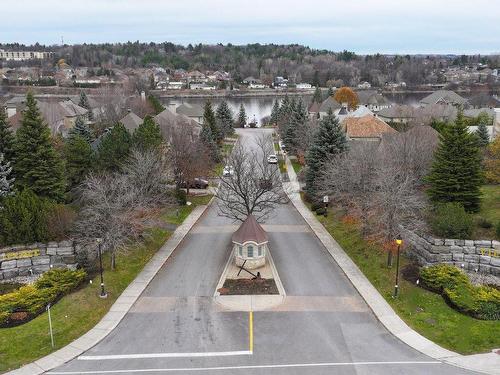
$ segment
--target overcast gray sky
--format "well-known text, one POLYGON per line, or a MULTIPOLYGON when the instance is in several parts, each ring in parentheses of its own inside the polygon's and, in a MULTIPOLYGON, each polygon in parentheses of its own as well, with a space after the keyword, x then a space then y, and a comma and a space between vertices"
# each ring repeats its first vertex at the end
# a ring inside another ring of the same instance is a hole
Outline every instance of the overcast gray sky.
POLYGON ((63 35, 65 43, 73 44, 86 42, 169 41, 182 44, 195 43, 229 43, 237 44, 256 43, 297 43, 336 51, 346 49, 361 53, 489 53, 500 52, 500 0, 310 0, 74 0, 13 0, 1 7, 0 42, 59 44, 63 35))

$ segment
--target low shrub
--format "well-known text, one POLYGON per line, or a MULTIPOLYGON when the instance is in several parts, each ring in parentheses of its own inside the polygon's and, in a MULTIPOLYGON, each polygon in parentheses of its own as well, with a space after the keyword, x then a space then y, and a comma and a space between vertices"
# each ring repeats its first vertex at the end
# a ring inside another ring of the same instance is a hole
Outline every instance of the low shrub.
POLYGON ((320 202, 316 202, 318 201, 311 203, 311 210, 313 211, 317 211, 319 209, 324 209, 324 203, 320 202))
POLYGON ((448 238, 458 238, 462 239, 469 238, 472 234, 474 226, 472 216, 466 212, 464 208, 460 203, 454 202, 448 202, 450 203, 441 204, 436 207, 431 218, 430 223, 433 231, 436 235, 448 238))
POLYGON ((74 222, 76 218, 76 214, 74 210, 69 207, 69 206, 61 204, 55 204, 48 210, 46 219, 48 230, 48 236, 50 240, 55 241, 60 241, 68 238, 74 222))
POLYGON ((496 234, 497 238, 500 238, 500 221, 498 221, 496 225, 496 234))
POLYGON ((478 226, 485 229, 489 229, 493 227, 493 223, 486 219, 482 217, 479 217, 476 222, 478 226))
POLYGON ((316 212, 317 215, 325 215, 327 211, 324 207, 321 207, 317 209, 316 212))
POLYGON ((464 313, 479 319, 490 320, 500 320, 500 290, 487 286, 473 286, 467 276, 459 269, 451 265, 440 264, 433 266, 421 269, 420 274, 422 285, 426 288, 441 294, 447 302, 458 310, 464 313))
POLYGON ((176 196, 177 203, 182 206, 186 205, 187 201, 187 195, 185 191, 181 189, 178 189, 175 194, 176 196))
POLYGON ((0 326, 9 326, 23 323, 35 317, 43 311, 49 303, 53 303, 61 297, 77 287, 85 278, 86 274, 83 270, 54 269, 45 273, 32 285, 26 285, 13 292, 0 296, 0 326), (25 320, 14 319, 12 315, 21 312, 25 312, 25 320))

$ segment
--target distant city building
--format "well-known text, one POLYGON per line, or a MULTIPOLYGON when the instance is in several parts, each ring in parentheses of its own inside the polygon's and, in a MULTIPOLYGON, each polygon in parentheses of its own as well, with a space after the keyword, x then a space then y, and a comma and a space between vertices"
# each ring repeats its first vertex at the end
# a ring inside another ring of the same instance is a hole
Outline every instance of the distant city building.
POLYGON ((48 52, 26 51, 10 51, 0 50, 0 59, 9 60, 19 61, 35 59, 47 59, 53 57, 54 53, 52 52, 48 52))

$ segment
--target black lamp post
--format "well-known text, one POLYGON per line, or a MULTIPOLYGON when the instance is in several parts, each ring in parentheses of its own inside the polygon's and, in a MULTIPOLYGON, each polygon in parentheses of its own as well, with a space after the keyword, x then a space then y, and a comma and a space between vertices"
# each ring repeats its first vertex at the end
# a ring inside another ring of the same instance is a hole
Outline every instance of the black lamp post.
POLYGON ((398 297, 399 287, 398 283, 399 279, 399 266, 400 252, 400 248, 403 241, 402 240, 400 236, 398 236, 398 237, 395 241, 397 245, 397 252, 396 271, 396 277, 394 293, 393 297, 395 298, 398 297))
POLYGON ((102 238, 98 238, 97 240, 98 244, 98 249, 100 268, 100 276, 101 284, 100 282, 101 289, 100 294, 100 298, 107 298, 107 294, 104 287, 103 273, 102 254, 102 238))

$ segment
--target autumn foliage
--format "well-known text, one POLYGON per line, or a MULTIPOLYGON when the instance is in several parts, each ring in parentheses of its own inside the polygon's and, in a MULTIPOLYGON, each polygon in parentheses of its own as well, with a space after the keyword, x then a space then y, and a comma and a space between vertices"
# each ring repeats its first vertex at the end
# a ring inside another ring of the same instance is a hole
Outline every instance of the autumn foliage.
POLYGON ((489 183, 500 184, 500 137, 498 137, 491 143, 490 143, 487 149, 485 160, 484 159, 485 175, 486 179, 489 183))
POLYGON ((349 109, 353 110, 357 108, 359 101, 357 94, 350 88, 348 87, 341 87, 336 91, 334 95, 334 99, 340 104, 344 103, 348 103, 349 109))

